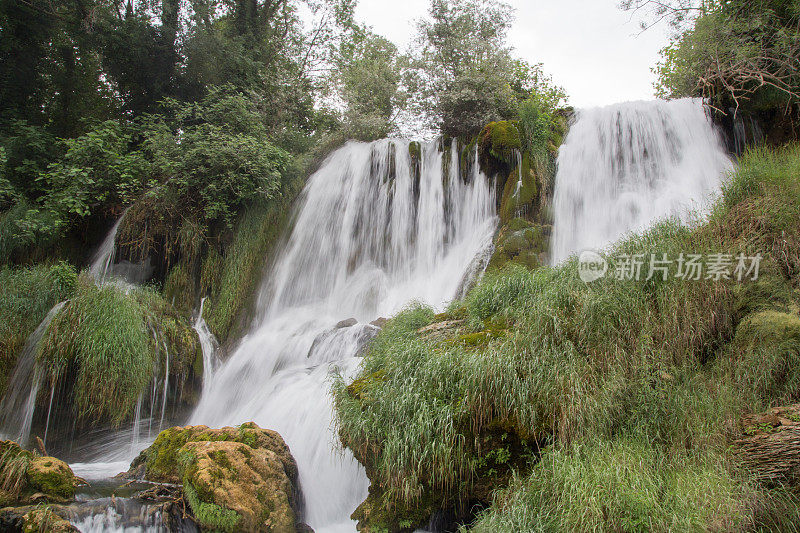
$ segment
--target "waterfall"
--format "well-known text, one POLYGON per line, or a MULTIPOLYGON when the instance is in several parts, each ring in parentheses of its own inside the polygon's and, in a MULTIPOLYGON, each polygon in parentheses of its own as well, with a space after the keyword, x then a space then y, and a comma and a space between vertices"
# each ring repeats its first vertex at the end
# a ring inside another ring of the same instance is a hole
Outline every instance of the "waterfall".
POLYGON ((38 393, 42 376, 36 360, 38 346, 50 323, 66 302, 60 302, 53 307, 34 331, 26 340, 14 370, 9 379, 8 389, 0 405, 0 426, 3 431, 2 437, 14 440, 24 445, 28 443, 38 393))
POLYGON ((219 365, 219 361, 217 354, 218 344, 214 336, 209 329, 203 317, 203 311, 206 298, 202 298, 198 314, 194 324, 193 329, 197 332, 199 339, 203 356, 203 391, 206 391, 213 375, 219 365))
POLYGON ((339 450, 338 438, 332 425, 332 408, 329 389, 331 373, 337 369, 349 375, 357 370, 359 352, 376 328, 367 323, 381 316, 390 316, 415 300, 440 308, 460 293, 467 277, 490 249, 496 224, 494 188, 473 163, 471 175, 462 178, 456 146, 441 147, 439 142, 422 145, 419 162, 410 157, 408 141, 384 140, 369 144, 352 142, 333 153, 308 182, 302 194, 291 234, 264 284, 258 300, 259 316, 229 359, 214 374, 190 422, 215 426, 239 424, 250 420, 281 433, 298 463, 300 484, 305 502, 305 521, 318 532, 329 530, 355 530, 349 516, 367 494, 368 482, 363 470, 348 451, 339 450))
POLYGON ((100 284, 104 283, 110 276, 113 276, 113 269, 116 252, 116 237, 120 226, 127 212, 127 208, 112 227, 93 256, 90 263, 89 272, 96 282, 100 284))
POLYGON ((553 261, 559 263, 574 253, 587 249, 601 249, 628 233, 644 229, 658 219, 672 216, 687 222, 693 212, 702 209, 711 196, 718 192, 721 180, 732 166, 700 100, 682 99, 670 101, 636 102, 578 111, 576 120, 559 151, 553 207, 554 225, 551 249, 553 261))

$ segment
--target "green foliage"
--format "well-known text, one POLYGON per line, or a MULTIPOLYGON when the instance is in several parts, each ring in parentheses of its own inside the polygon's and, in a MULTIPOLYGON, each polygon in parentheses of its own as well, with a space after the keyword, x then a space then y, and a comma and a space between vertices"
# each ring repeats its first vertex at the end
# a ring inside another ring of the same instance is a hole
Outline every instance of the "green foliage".
POLYGON ((364 141, 370 141, 388 136, 395 129, 396 108, 402 107, 404 97, 400 91, 401 73, 401 65, 396 46, 385 38, 379 36, 364 28, 356 28, 351 38, 342 42, 335 61, 336 67, 333 77, 334 90, 338 89, 346 106, 344 114, 344 133, 347 137, 364 141))
MULTIPOLYGON (((772 154, 762 150, 746 155, 708 222, 691 230, 668 221, 619 243, 607 256, 613 273, 617 254, 666 253, 675 258, 682 251, 764 254, 761 282, 739 285, 729 280, 688 282, 673 278, 636 282, 605 278, 587 285, 578 278, 576 261, 532 271, 516 266, 489 272, 465 299, 466 317, 449 338, 417 333, 432 317, 411 321, 403 313, 373 341, 362 364, 357 391, 340 381, 334 388, 341 439, 366 466, 382 505, 402 509, 422 505, 432 493, 455 505, 477 498, 486 475, 481 458, 494 449, 507 447, 493 440, 487 450, 476 445, 476 438, 495 424, 509 425, 509 434, 528 442, 555 443, 526 480, 513 485, 505 500, 513 501, 505 511, 500 499, 484 522, 484 530, 634 529, 702 528, 715 524, 729 524, 731 529, 761 521, 776 494, 751 487, 746 473, 728 471, 720 441, 725 427, 740 415, 798 399, 797 294, 792 290, 799 249, 800 183, 797 179, 798 148, 772 154), (494 328, 509 329, 506 334, 493 334, 494 328)), ((509 461, 525 474, 527 451, 512 447, 509 461)))
MULTIPOLYGON (((97 286, 85 276, 79 280, 76 294, 52 320, 39 346, 37 357, 51 383, 64 382, 64 402, 78 419, 119 425, 131 415, 140 396, 148 390, 154 371, 163 374, 163 358, 170 354, 170 380, 190 380, 194 363, 200 352, 196 335, 187 322, 151 288, 140 288, 127 292, 113 285, 97 286)), ((191 397, 191 389, 187 385, 184 396, 191 397)))
POLYGON ((741 107, 751 110, 776 109, 785 112, 800 101, 800 94, 797 89, 800 78, 800 69, 792 59, 800 50, 800 33, 797 26, 800 10, 795 3, 779 0, 754 2, 734 1, 709 3, 693 17, 687 28, 678 34, 662 52, 662 61, 655 70, 658 74, 657 92, 661 97, 703 96, 726 113, 729 107, 737 110, 741 107))
POLYGON ((741 483, 731 474, 723 458, 713 453, 702 452, 688 454, 679 450, 667 457, 643 439, 620 439, 552 449, 545 452, 529 476, 515 479, 509 487, 498 494, 491 511, 483 515, 470 530, 475 532, 548 531, 679 531, 740 530, 753 525, 747 506, 750 500, 767 496, 755 486, 741 483))
POLYGON ((205 294, 209 296, 205 310, 205 318, 210 329, 221 342, 234 337, 241 332, 243 313, 249 310, 253 298, 257 293, 257 288, 262 276, 264 267, 278 251, 279 239, 284 232, 291 213, 290 199, 294 198, 299 187, 299 183, 284 192, 284 200, 279 203, 256 203, 247 208, 242 214, 237 225, 232 244, 226 249, 218 282, 205 294))
POLYGON ((77 274, 73 267, 63 263, 59 263, 51 266, 43 265, 27 268, 0 267, 0 392, 5 390, 6 382, 14 368, 18 357, 27 338, 36 328, 55 304, 68 298, 73 294, 77 283, 77 274))
POLYGON ((506 35, 514 18, 508 5, 492 0, 437 0, 430 3, 430 20, 424 19, 418 22, 417 45, 411 66, 405 77, 415 106, 434 117, 444 134, 453 137, 476 135, 489 122, 515 118, 520 103, 535 95, 541 95, 554 107, 564 100, 564 94, 542 70, 541 65, 532 65, 512 57, 506 41, 506 35))
POLYGON ((96 287, 90 280, 83 280, 75 296, 52 321, 39 347, 38 359, 54 378, 65 374, 73 363, 77 367, 73 403, 76 414, 82 417, 107 418, 118 424, 122 422, 135 405, 139 395, 149 382, 152 374, 155 353, 145 323, 146 312, 140 304, 120 290, 112 286, 96 287))

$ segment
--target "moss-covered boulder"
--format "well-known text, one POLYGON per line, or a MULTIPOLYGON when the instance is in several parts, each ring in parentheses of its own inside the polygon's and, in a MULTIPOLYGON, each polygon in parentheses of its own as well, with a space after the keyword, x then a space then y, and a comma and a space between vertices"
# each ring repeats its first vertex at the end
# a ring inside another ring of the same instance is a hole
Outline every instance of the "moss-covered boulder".
POLYGON ((126 476, 156 482, 179 483, 183 485, 184 497, 195 519, 205 531, 268 531, 285 532, 299 530, 299 492, 296 485, 298 472, 296 463, 283 439, 276 432, 262 429, 252 422, 235 428, 212 429, 205 426, 176 427, 163 431, 149 448, 142 452, 132 464, 126 476))
POLYGON ((79 530, 63 517, 55 513, 47 507, 42 507, 31 510, 22 516, 21 533, 65 533, 78 532, 79 530))
POLYGON ((0 506, 16 506, 45 501, 56 502, 66 502, 74 498, 76 488, 80 482, 66 463, 54 457, 42 457, 23 449, 14 441, 1 441, 0 446, 0 506))
POLYGON ((510 263, 518 264, 530 269, 536 268, 546 263, 552 226, 531 223, 521 218, 514 218, 501 229, 495 241, 495 250, 488 265, 489 270, 501 268, 510 263))

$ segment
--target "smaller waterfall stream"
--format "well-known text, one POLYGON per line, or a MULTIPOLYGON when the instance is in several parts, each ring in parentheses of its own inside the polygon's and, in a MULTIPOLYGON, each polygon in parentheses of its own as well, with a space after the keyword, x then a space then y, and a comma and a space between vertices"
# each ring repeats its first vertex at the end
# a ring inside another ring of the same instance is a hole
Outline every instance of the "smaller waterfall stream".
POLYGON ((24 445, 28 443, 38 393, 42 376, 36 362, 37 350, 40 342, 50 323, 66 302, 60 302, 53 307, 36 329, 26 340, 16 366, 9 380, 9 387, 0 405, 0 426, 3 430, 3 437, 14 440, 24 445))
POLYGON ((630 232, 642 230, 660 218, 673 217, 686 221, 694 210, 702 209, 713 194, 717 193, 723 176, 732 166, 719 137, 699 100, 684 99, 669 101, 633 102, 600 108, 579 110, 576 119, 559 151, 553 206, 554 224, 552 243, 552 258, 555 263, 565 260, 568 256, 586 249, 601 249, 630 232))
POLYGON ((200 341, 203 357, 203 393, 207 390, 208 386, 211 382, 214 374, 220 364, 217 354, 218 346, 217 340, 209 329, 203 317, 203 312, 206 298, 202 298, 199 310, 193 328, 197 333, 200 341))

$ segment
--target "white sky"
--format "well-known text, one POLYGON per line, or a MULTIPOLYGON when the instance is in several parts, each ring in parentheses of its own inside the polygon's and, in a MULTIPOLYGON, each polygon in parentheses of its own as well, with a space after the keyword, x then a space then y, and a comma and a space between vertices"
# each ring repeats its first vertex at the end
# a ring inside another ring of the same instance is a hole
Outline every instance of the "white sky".
MULTIPOLYGON (((659 50, 667 44, 669 29, 663 24, 641 33, 637 17, 618 9, 618 0, 505 0, 516 9, 516 20, 509 36, 516 55, 532 63, 543 63, 545 71, 553 76, 554 81, 565 88, 571 105, 578 107, 589 107, 633 100, 652 99, 655 76, 651 71, 659 58, 659 50)), ((404 50, 415 32, 414 20, 427 14, 429 0, 360 0, 356 12, 357 19, 372 27, 375 32, 388 38, 404 50)))

